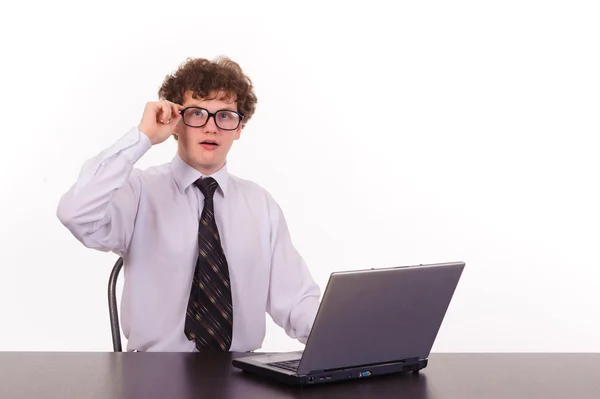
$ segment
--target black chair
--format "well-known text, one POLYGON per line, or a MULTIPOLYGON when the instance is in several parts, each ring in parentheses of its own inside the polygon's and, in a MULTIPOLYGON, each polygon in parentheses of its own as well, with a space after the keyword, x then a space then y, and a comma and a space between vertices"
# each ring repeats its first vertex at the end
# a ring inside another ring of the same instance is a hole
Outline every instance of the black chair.
POLYGON ((113 345, 114 352, 122 352, 122 348, 117 304, 116 293, 116 287, 119 274, 123 265, 123 258, 120 256, 114 265, 109 279, 108 290, 108 296, 109 312, 113 345))

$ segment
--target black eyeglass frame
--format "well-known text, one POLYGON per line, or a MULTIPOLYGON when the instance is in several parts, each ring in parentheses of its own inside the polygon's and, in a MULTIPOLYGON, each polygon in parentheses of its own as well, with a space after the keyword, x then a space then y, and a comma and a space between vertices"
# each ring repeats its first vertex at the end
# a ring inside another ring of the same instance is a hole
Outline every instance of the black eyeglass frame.
POLYGON ((205 126, 208 122, 212 116, 215 124, 219 129, 229 131, 237 130, 241 123, 244 118, 244 115, 238 112, 227 109, 217 110, 216 112, 212 113, 206 109, 201 107, 194 106, 190 106, 183 109, 178 112, 182 115, 182 120, 186 126, 199 128, 205 126), (189 109, 197 109, 201 110, 206 111, 208 116, 205 123, 199 126, 195 125, 189 125, 185 120, 184 113, 189 109), (237 126, 234 128, 227 129, 220 127, 217 121, 216 114, 220 112, 229 112, 237 114, 239 118, 237 126))

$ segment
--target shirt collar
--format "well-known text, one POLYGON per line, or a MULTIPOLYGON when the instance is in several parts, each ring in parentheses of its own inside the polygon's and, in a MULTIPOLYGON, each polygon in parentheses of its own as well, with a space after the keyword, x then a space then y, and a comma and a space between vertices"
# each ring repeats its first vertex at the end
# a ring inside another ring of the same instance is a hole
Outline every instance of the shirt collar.
MULTIPOLYGON (((204 175, 189 165, 176 154, 171 163, 172 172, 177 186, 181 194, 184 194, 185 190, 197 180, 200 178, 209 176, 204 175)), ((214 178, 219 185, 219 189, 224 197, 226 195, 228 179, 229 175, 227 171, 227 163, 221 169, 210 176, 214 178)))

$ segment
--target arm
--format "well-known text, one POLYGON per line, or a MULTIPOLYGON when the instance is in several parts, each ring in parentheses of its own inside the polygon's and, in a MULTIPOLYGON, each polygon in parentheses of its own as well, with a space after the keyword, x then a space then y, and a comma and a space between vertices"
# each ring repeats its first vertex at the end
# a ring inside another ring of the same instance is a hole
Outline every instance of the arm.
POLYGON ((60 220, 78 240, 88 247, 104 251, 113 251, 122 256, 126 251, 132 234, 140 196, 140 180, 136 173, 132 173, 134 164, 151 146, 150 139, 135 127, 112 146, 86 162, 83 166, 77 181, 61 199, 58 206, 57 215, 60 220))
POLYGON ((58 218, 84 246, 105 251, 113 251, 122 256, 127 250, 132 235, 140 197, 140 179, 132 167, 152 145, 164 142, 171 134, 181 119, 179 112, 181 105, 164 100, 160 102, 150 102, 146 104, 139 126, 132 129, 115 144, 84 164, 77 182, 61 199, 57 211, 58 218))
POLYGON ((297 338, 301 343, 306 343, 319 306, 320 289, 312 278, 304 261, 292 244, 286 221, 280 207, 272 200, 271 211, 271 220, 272 234, 271 238, 272 252, 270 285, 267 303, 267 311, 277 325, 281 326, 290 337, 297 338))

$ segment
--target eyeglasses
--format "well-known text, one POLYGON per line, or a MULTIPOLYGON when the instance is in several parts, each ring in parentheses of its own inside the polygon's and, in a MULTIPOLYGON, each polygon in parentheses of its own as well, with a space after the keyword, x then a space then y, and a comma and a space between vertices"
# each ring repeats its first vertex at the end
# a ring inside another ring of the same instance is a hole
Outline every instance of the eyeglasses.
POLYGON ((214 113, 210 112, 206 109, 198 107, 188 107, 180 111, 184 124, 190 127, 201 127, 207 124, 210 117, 213 117, 215 123, 218 128, 224 130, 234 130, 238 128, 243 118, 243 115, 237 112, 229 110, 219 110, 214 113))

